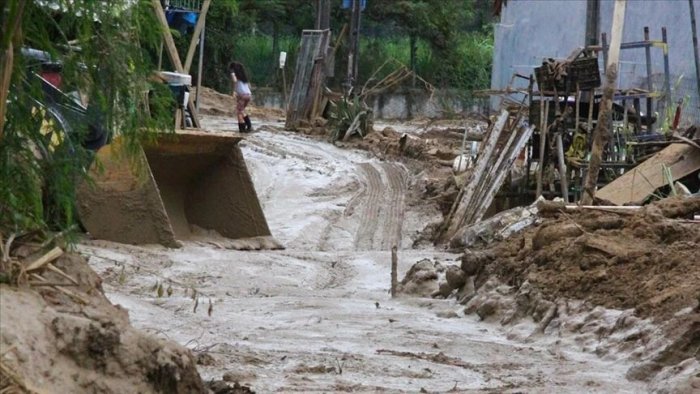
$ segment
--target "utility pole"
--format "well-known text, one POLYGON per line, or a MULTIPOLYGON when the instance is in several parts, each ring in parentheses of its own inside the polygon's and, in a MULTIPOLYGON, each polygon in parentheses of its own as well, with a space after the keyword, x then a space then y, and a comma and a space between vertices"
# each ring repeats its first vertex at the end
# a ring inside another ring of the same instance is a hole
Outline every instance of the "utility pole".
POLYGON ((598 43, 600 16, 600 0, 588 0, 587 2, 585 42, 584 46, 595 45, 598 43))
POLYGON ((315 30, 325 30, 330 28, 330 0, 316 0, 316 17, 315 30))
POLYGON ((610 131, 608 128, 608 123, 612 113, 612 103, 618 72, 618 64, 624 23, 626 4, 626 0, 615 0, 611 33, 611 38, 605 71, 606 80, 604 87, 603 96, 600 105, 599 115, 597 124, 593 134, 593 140, 590 158, 582 195, 581 205, 592 205, 594 200, 598 177, 604 149, 607 144, 610 137, 610 131))
POLYGON ((361 11, 361 0, 352 0, 350 40, 348 55, 346 87, 346 92, 350 92, 356 82, 358 74, 359 54, 359 41, 360 33, 361 11))
POLYGON ((696 22, 694 5, 692 0, 688 0, 689 2, 691 22, 692 37, 694 53, 694 57, 696 70, 696 76, 697 90, 699 101, 700 99, 700 60, 698 52, 698 40, 696 22))

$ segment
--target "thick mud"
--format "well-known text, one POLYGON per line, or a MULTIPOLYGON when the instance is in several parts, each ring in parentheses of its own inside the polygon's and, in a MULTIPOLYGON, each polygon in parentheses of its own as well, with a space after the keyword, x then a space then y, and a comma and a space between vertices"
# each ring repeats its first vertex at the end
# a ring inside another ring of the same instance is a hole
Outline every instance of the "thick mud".
MULTIPOLYGON (((565 297, 589 301, 596 305, 620 309, 633 308, 638 316, 663 320, 684 308, 696 306, 700 292, 700 267, 697 263, 698 246, 700 242, 700 227, 695 223, 687 223, 672 217, 682 212, 678 201, 670 200, 633 213, 615 213, 592 210, 569 211, 545 220, 540 224, 494 245, 485 254, 488 258, 480 262, 484 267, 476 282, 482 282, 495 273, 507 283, 517 284, 527 280, 551 298, 565 297)), ((693 212, 695 205, 700 211, 700 196, 684 201, 685 213, 693 212)))
MULTIPOLYGON (((398 245, 400 278, 418 261, 429 261, 433 267, 459 265, 460 255, 443 252, 432 247, 412 248, 425 230, 443 219, 437 203, 420 199, 426 174, 402 163, 378 160, 361 151, 339 149, 332 144, 277 130, 275 123, 251 135, 241 144, 273 236, 286 246, 286 250, 246 252, 230 250, 215 237, 185 241, 178 251, 155 246, 131 246, 99 241, 87 241, 79 247, 104 278, 109 298, 128 309, 135 325, 189 346, 197 355, 204 378, 234 381, 260 392, 324 391, 455 392, 493 391, 498 392, 640 392, 644 385, 624 377, 631 364, 619 359, 602 359, 573 345, 554 350, 547 338, 528 341, 508 337, 508 332, 499 325, 462 312, 455 300, 425 299, 405 294, 396 299, 389 298, 391 245, 398 245), (172 289, 171 295, 159 296, 153 286, 158 282, 172 289)), ((207 129, 227 130, 235 118, 204 118, 207 129)), ((455 283, 461 279, 448 267, 443 274, 455 283)))
MULTIPOLYGON (((197 371, 194 357, 188 349, 169 341, 146 334, 133 328, 124 309, 111 304, 102 293, 101 280, 87 264, 85 259, 76 255, 64 255, 55 262, 56 266, 78 281, 78 286, 66 287, 71 292, 70 296, 52 287, 42 287, 31 289, 0 285, 0 353, 2 364, 11 370, 28 392, 53 393, 208 393, 197 371)), ((45 272, 44 276, 49 283, 64 283, 66 279, 52 272, 45 272)))

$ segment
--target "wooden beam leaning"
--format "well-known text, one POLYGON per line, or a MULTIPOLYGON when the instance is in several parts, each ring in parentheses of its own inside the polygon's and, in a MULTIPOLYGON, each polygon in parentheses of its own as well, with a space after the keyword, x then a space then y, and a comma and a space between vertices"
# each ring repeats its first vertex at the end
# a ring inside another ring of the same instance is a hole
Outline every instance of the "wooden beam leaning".
POLYGON ((156 16, 160 23, 162 28, 163 36, 167 55, 178 73, 184 72, 184 69, 175 44, 162 6, 159 0, 151 0, 156 16))
POLYGON ((509 116, 508 111, 502 110, 497 120, 494 124, 484 145, 480 150, 473 173, 469 183, 464 186, 464 192, 461 199, 455 200, 456 208, 452 217, 448 218, 449 221, 441 238, 445 240, 451 239, 461 227, 464 221, 466 212, 473 198, 476 189, 479 185, 479 181, 483 175, 489 162, 501 132, 504 127, 509 116))
MULTIPOLYGON (((152 5, 157 18, 161 25, 163 37, 167 54, 174 67, 176 72, 184 74, 185 72, 171 33, 163 8, 159 0, 151 0, 152 5)), ((191 94, 187 105, 194 127, 199 128, 200 124, 199 120, 196 114, 192 96, 191 94)))
POLYGON ((611 116, 613 96, 618 73, 618 65, 625 13, 626 5, 626 0, 615 0, 612 25, 610 49, 607 58, 606 68, 605 72, 606 76, 606 81, 604 86, 603 97, 600 104, 598 122, 594 131, 589 165, 584 184, 581 202, 582 205, 589 205, 593 204, 596 191, 598 177, 604 148, 609 139, 610 133, 608 129, 608 120, 611 116))
POLYGON ((531 136, 534 130, 534 126, 528 127, 520 127, 518 130, 513 132, 512 136, 509 140, 507 149, 504 149, 501 154, 501 162, 497 168, 496 176, 485 194, 478 200, 478 204, 471 219, 471 224, 481 220, 490 206, 499 190, 500 190, 514 162, 519 154, 524 148, 531 136))
POLYGON ((193 61, 195 50, 199 41, 201 32, 205 25, 205 21, 211 1, 212 0, 204 0, 194 31, 186 56, 184 66, 184 70, 189 73, 193 61))

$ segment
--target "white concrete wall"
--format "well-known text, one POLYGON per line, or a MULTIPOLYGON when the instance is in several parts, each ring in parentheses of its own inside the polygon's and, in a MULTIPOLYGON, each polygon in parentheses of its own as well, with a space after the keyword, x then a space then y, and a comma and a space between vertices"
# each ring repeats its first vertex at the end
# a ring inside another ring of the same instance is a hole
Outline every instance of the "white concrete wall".
MULTIPOLYGON (((576 47, 584 45, 587 0, 510 0, 502 11, 501 22, 495 26, 494 63, 492 73, 492 89, 505 89, 514 71, 527 75, 534 73, 534 67, 539 66, 544 57, 562 58, 568 56, 576 47)), ((691 100, 686 109, 684 119, 685 123, 700 122, 700 103, 698 99, 688 0, 628 0, 622 42, 643 41, 643 27, 649 26, 651 40, 661 40, 661 27, 666 26, 668 34, 672 97, 674 102, 689 95, 691 100)), ((621 51, 619 87, 629 88, 634 87, 646 88, 645 49, 630 49, 621 51)), ((663 58, 661 49, 652 49, 652 66, 655 90, 663 90, 663 58)), ((614 2, 610 0, 601 0, 600 31, 610 33, 614 2)), ((693 0, 696 18, 700 18, 700 0, 693 0)))

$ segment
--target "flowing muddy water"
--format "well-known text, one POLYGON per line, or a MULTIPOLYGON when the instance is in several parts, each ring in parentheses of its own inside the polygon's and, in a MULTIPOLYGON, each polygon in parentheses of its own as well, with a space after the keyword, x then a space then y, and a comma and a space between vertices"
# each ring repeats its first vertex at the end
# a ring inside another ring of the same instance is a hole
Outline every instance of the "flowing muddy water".
MULTIPOLYGON (((205 379, 220 379, 224 373, 259 392, 366 391, 429 392, 464 391, 529 392, 640 392, 644 386, 623 378, 630 365, 610 359, 604 360, 571 345, 552 345, 552 339, 510 340, 498 324, 481 322, 473 315, 464 316, 452 300, 389 297, 391 246, 399 245, 399 277, 418 259, 435 259, 444 264, 458 264, 459 256, 434 249, 412 249, 413 240, 426 225, 441 218, 436 206, 409 200, 414 177, 401 163, 377 161, 362 152, 339 149, 330 144, 292 133, 264 131, 264 126, 241 144, 273 236, 287 247, 281 251, 239 251, 226 249, 225 239, 213 234, 206 240, 186 241, 181 249, 169 249, 159 246, 132 246, 100 241, 86 241, 79 247, 103 279, 108 298, 128 309, 134 326, 177 341, 200 353, 200 371, 205 379), (189 287, 197 290, 197 311, 189 287), (163 285, 159 298, 156 283, 163 285), (457 317, 445 311, 458 311, 457 317)), ((204 120, 210 130, 230 130, 236 119, 208 117, 204 120)))

